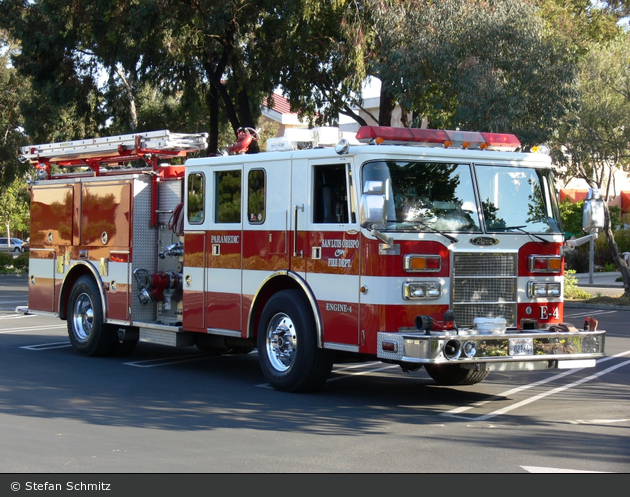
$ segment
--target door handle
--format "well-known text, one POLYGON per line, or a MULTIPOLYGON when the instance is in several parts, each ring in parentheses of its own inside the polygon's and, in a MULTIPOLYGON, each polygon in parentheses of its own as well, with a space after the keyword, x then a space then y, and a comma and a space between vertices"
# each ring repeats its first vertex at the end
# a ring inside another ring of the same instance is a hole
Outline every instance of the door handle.
POLYGON ((294 205, 294 246, 293 257, 303 257, 303 250, 298 252, 297 248, 298 242, 298 211, 304 211, 304 204, 300 205, 294 205))

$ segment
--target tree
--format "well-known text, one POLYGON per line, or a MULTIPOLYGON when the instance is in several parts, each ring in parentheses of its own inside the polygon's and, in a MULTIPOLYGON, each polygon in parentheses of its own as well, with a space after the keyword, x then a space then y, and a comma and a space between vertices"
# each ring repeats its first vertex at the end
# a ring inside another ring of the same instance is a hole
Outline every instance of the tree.
POLYGON ((575 115, 574 125, 561 128, 557 137, 554 141, 553 152, 554 160, 566 178, 581 178, 591 187, 600 189, 606 205, 605 209, 606 219, 604 230, 614 262, 622 274, 625 294, 630 296, 630 269, 620 256, 614 236, 610 213, 606 203, 614 193, 614 171, 620 169, 628 172, 630 167, 630 85, 630 33, 620 30, 617 37, 610 42, 600 44, 591 50, 582 63, 580 73, 581 106, 575 115))
POLYGON ((153 129, 162 122, 181 124, 188 131, 209 130, 209 151, 213 153, 220 149, 222 123, 229 123, 234 138, 239 127, 256 127, 263 98, 271 98, 278 85, 284 91, 294 110, 314 124, 335 124, 340 112, 357 117, 350 106, 361 101, 356 95, 366 75, 366 54, 371 34, 367 8, 361 0, 263 0, 256 2, 241 0, 184 0, 91 1, 55 0, 4 0, 0 5, 0 23, 22 41, 22 51, 13 58, 22 74, 32 76, 38 97, 24 109, 44 108, 40 116, 30 112, 29 135, 52 140, 153 129), (109 75, 104 84, 102 74, 109 75))
POLYGON ((19 147, 26 144, 26 138, 21 130, 24 124, 24 120, 20 111, 20 103, 24 97, 29 95, 29 85, 27 80, 19 75, 15 69, 11 67, 8 60, 10 56, 17 48, 14 42, 0 28, 0 197, 11 183, 25 171, 27 165, 21 165, 17 160, 19 153, 19 147))
POLYGON ((275 32, 267 50, 273 53, 272 66, 279 75, 278 83, 294 110, 301 118, 306 117, 311 125, 337 125, 339 113, 351 117, 361 124, 366 124, 362 117, 355 113, 353 107, 362 105, 361 88, 368 74, 374 51, 375 30, 371 18, 371 1, 349 0, 330 1, 326 0, 307 0, 284 3, 282 21, 278 28, 284 35, 279 37, 275 32))
POLYGON ((380 78, 390 89, 391 94, 405 109, 415 112, 417 126, 422 118, 428 119, 429 127, 454 128, 483 131, 510 132, 517 134, 525 147, 546 141, 576 101, 575 68, 571 54, 547 35, 536 8, 531 3, 518 0, 493 0, 483 1, 437 0, 433 1, 413 0, 391 7, 384 2, 375 14, 381 45, 381 59, 375 64, 380 78))
POLYGON ((16 179, 11 185, 6 188, 0 197, 0 222, 4 231, 6 232, 7 239, 11 239, 11 232, 18 230, 23 231, 29 229, 29 195, 26 187, 26 183, 20 179, 16 179))

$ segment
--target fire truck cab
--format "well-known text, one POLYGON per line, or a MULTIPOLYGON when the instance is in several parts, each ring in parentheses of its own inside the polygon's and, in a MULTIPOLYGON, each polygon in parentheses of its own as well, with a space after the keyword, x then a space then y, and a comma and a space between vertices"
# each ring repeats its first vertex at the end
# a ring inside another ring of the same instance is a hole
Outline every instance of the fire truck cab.
POLYGON ((31 238, 28 312, 51 314, 67 320, 70 340, 77 352, 87 355, 127 354, 141 340, 176 346, 193 346, 216 353, 248 353, 256 348, 263 374, 272 387, 286 391, 313 391, 325 384, 334 363, 351 357, 397 364, 407 371, 423 367, 439 384, 458 385, 481 382, 492 370, 529 370, 593 366, 604 353, 605 332, 595 329, 579 330, 563 320, 564 239, 549 155, 517 152, 521 145, 513 134, 374 127, 361 127, 352 145, 347 140, 303 150, 280 146, 274 152, 191 158, 178 167, 162 161, 205 148, 205 135, 175 135, 165 131, 150 136, 126 135, 102 142, 37 145, 22 148, 23 158, 38 167, 39 179, 31 184, 31 238), (92 171, 52 174, 49 166, 88 166, 92 171), (126 168, 128 160, 144 160, 146 168, 126 168))

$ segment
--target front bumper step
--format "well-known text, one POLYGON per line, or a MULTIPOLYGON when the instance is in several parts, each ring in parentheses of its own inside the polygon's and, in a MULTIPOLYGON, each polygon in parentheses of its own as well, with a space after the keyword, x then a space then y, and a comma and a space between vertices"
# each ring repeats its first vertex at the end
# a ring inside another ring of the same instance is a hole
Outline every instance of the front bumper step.
POLYGON ((497 366, 488 369, 541 369, 572 366, 566 364, 567 361, 575 361, 583 367, 594 365, 593 360, 604 356, 605 331, 551 332, 547 330, 509 330, 505 333, 497 334, 474 334, 466 329, 458 332, 432 332, 428 333, 417 331, 379 332, 377 339, 377 358, 394 362, 424 364, 451 363, 464 365, 483 364, 497 363, 497 366), (514 368, 510 368, 506 363, 515 363, 514 368), (504 364, 499 368, 498 363, 504 364), (528 368, 527 363, 533 364, 528 368), (542 363, 547 360, 547 365, 542 363))

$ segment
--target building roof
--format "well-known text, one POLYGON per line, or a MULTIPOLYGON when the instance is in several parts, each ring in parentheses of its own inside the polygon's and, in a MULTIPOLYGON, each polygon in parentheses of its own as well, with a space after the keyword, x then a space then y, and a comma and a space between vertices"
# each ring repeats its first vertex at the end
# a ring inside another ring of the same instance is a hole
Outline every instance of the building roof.
MULTIPOLYGON (((290 104, 288 100, 283 96, 279 94, 274 93, 273 98, 273 105, 270 109, 278 112, 282 114, 296 114, 290 111, 290 104)), ((267 98, 265 98, 262 104, 266 107, 269 107, 267 98)))

